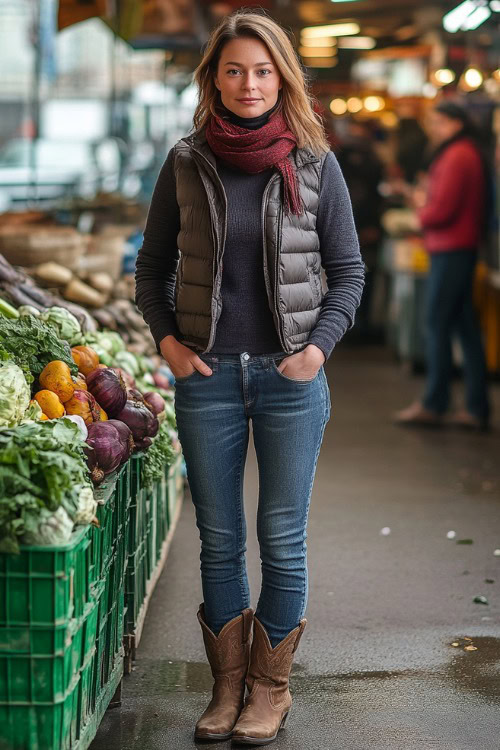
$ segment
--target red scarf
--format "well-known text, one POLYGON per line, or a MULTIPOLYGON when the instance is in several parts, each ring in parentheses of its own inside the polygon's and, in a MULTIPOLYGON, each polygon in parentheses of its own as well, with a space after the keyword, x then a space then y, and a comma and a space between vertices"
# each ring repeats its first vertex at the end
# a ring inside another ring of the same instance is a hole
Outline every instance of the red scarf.
POLYGON ((287 157, 298 141, 289 128, 281 112, 277 112, 261 127, 255 130, 251 130, 235 125, 216 115, 210 118, 206 127, 207 142, 214 153, 222 159, 250 174, 256 174, 274 166, 281 172, 284 182, 284 200, 287 213, 302 214, 303 208, 295 169, 287 157))

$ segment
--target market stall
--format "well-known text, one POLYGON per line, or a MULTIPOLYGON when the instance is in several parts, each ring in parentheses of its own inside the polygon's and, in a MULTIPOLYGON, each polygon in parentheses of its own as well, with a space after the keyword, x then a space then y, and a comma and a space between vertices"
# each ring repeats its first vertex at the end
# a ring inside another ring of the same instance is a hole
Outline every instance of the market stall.
POLYGON ((0 346, 0 627, 0 747, 58 749, 88 747, 107 707, 119 693, 121 679, 134 658, 150 596, 162 568, 181 507, 183 469, 172 401, 172 374, 159 361, 134 352, 116 330, 100 329, 89 311, 37 286, 31 275, 14 267, 1 255, 0 346))

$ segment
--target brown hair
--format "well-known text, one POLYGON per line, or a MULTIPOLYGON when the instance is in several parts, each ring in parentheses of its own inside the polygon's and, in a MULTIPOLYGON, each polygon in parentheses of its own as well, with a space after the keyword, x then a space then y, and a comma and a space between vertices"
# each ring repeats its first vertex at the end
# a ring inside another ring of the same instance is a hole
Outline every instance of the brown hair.
POLYGON ((223 19, 210 36, 201 61, 194 73, 194 80, 199 90, 199 99, 193 120, 195 129, 203 128, 211 116, 216 114, 216 108, 218 93, 214 80, 222 49, 227 42, 242 37, 253 37, 263 42, 269 50, 280 73, 282 84, 281 108, 287 124, 296 137, 298 148, 308 147, 317 155, 330 150, 321 118, 313 109, 311 96, 299 61, 287 33, 263 11, 239 9, 223 19))

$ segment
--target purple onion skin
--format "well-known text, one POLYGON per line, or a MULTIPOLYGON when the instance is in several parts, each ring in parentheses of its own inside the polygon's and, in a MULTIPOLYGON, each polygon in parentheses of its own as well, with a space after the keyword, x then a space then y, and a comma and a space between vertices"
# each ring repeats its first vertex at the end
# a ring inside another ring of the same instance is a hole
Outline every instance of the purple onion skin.
POLYGON ((153 437, 156 433, 158 429, 158 421, 147 407, 142 403, 128 399, 122 411, 115 417, 126 424, 132 432, 133 438, 136 443, 146 437, 153 437))
POLYGON ((114 417, 122 410, 127 400, 127 392, 125 384, 120 375, 110 368, 97 368, 88 374, 87 379, 87 387, 89 391, 95 398, 99 404, 109 416, 114 417))
POLYGON ((118 367, 112 367, 113 371, 118 375, 121 376, 127 388, 135 388, 135 379, 128 373, 124 370, 118 367))
POLYGON ((135 446, 137 451, 142 450, 144 450, 148 448, 152 445, 152 439, 149 437, 145 437, 140 441, 136 442, 135 446))
POLYGON ((97 422, 89 425, 87 443, 93 450, 85 450, 93 479, 99 481, 100 471, 105 476, 119 467, 128 449, 126 444, 122 441, 119 431, 114 425, 110 425, 108 420, 104 422, 97 422))
POLYGON ((138 402, 143 404, 145 403, 143 395, 138 389, 134 388, 128 388, 127 391, 127 395, 129 400, 137 401, 138 402))
POLYGON ((155 392, 146 392, 143 397, 146 404, 150 406, 154 414, 157 415, 164 411, 165 407, 165 402, 161 395, 155 392))
POLYGON ((127 450, 124 456, 123 461, 124 463, 129 458, 135 446, 131 430, 124 422, 114 419, 110 419, 107 423, 113 425, 117 429, 119 434, 122 441, 126 446, 127 450))

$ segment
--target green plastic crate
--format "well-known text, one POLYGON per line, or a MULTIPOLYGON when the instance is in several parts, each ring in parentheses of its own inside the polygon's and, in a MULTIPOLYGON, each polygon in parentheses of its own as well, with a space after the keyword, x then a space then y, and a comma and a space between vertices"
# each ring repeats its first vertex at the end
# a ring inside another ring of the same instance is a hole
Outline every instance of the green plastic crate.
POLYGON ((0 704, 0 750, 70 750, 76 741, 78 733, 79 682, 80 678, 78 674, 67 692, 61 699, 52 703, 36 704, 0 704))
POLYGON ((72 620, 66 625, 49 627, 6 627, 0 629, 0 703, 53 703, 61 700, 94 648, 97 630, 99 601, 93 601, 87 605, 85 613, 81 618, 72 620))
POLYGON ((134 632, 140 610, 145 597, 148 578, 147 573, 147 552, 145 542, 142 542, 138 549, 131 555, 129 555, 126 579, 126 605, 127 609, 126 616, 126 630, 127 634, 133 634, 134 632))
POLYGON ((0 626, 50 626, 67 624, 71 618, 81 616, 92 595, 91 585, 92 579, 90 556, 90 526, 77 529, 67 545, 57 547, 45 546, 27 546, 21 547, 20 555, 0 554, 0 626))

